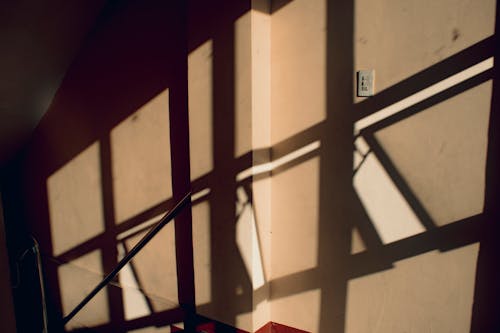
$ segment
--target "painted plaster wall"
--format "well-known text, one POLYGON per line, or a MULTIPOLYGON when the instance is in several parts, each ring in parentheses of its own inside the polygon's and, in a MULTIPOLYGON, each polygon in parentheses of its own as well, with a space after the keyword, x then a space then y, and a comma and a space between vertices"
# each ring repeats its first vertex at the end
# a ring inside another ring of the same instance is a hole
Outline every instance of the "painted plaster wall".
MULTIPOLYGON (((272 27, 271 82, 272 99, 271 106, 273 158, 284 156, 319 139, 318 131, 315 127, 326 119, 326 1, 292 1, 272 14, 271 23, 272 27)), ((272 228, 271 317, 273 321, 313 332, 318 332, 318 319, 321 303, 321 290, 315 287, 309 288, 310 282, 306 272, 314 272, 318 264, 319 213, 320 159, 315 153, 305 160, 298 158, 297 162, 273 173, 272 182, 272 228), (287 283, 286 278, 290 277, 291 284, 287 283), (293 276, 299 277, 294 284, 293 276)))
POLYGON ((493 48, 488 39, 495 32, 495 1, 374 1, 336 2, 295 0, 285 4, 272 14, 271 102, 273 160, 319 141, 287 167, 277 170, 272 176, 272 224, 271 317, 274 321, 313 332, 390 332, 413 331, 468 332, 470 328, 479 242, 459 229, 461 225, 472 225, 483 211, 488 125, 492 90, 491 75, 493 48), (354 92, 355 70, 374 69, 376 73, 376 96, 366 99, 356 98, 354 92), (394 117, 369 118, 381 110, 400 114, 394 117), (355 150, 350 157, 342 152, 353 141, 355 150), (345 23, 341 32, 332 31, 339 20, 345 23), (453 245, 453 237, 465 238, 463 244, 453 245), (348 176, 345 166, 346 158, 354 171, 348 176), (434 239, 426 238, 428 234, 439 235, 434 239), (409 245, 414 241, 421 245, 409 245))
MULTIPOLYGON (((482 211, 491 83, 486 75, 492 60, 483 56, 494 29, 495 1, 393 2, 304 0, 236 2, 191 1, 188 14, 187 81, 189 112, 190 179, 193 190, 193 236, 195 301, 198 313, 252 333, 270 320, 311 332, 384 332, 419 331, 467 332, 470 326, 478 242, 466 236, 460 226, 469 226, 482 211), (376 69, 376 96, 363 100, 355 97, 353 89, 356 69, 376 69), (439 92, 445 92, 434 102, 407 109, 439 92), (385 114, 375 120, 369 116, 383 109, 385 114), (400 118, 386 117, 390 106, 400 118), (424 91, 416 100, 407 98, 424 91)), ((124 7, 90 39, 70 71, 28 149, 26 190, 35 230, 46 253, 71 264, 50 266, 48 272, 54 304, 65 313, 83 294, 142 234, 131 235, 130 228, 150 223, 173 204, 173 163, 176 124, 170 117, 171 98, 178 98, 176 64, 182 64, 176 47, 184 44, 166 18, 151 8, 164 8, 155 2, 153 7, 124 7), (138 35, 134 21, 143 22, 138 35), (40 167, 30 175, 30 164, 40 167)), ((139 257, 132 278, 118 280, 126 292, 107 290, 78 318, 89 326, 121 322, 176 308, 178 297, 174 251, 173 225, 139 257), (146 300, 137 290, 139 283, 152 299, 146 300)))
POLYGON ((193 238, 197 313, 252 333, 270 321, 267 279, 270 273, 270 180, 268 175, 257 178, 252 166, 269 163, 270 127, 270 19, 267 1, 235 2, 227 9, 228 1, 222 1, 212 4, 192 3, 190 17, 189 89, 189 106, 191 177, 195 200, 193 208, 193 238))
MULTIPOLYGON (((185 24, 180 16, 173 15, 181 8, 178 4, 152 1, 114 3, 104 8, 65 77, 47 112, 25 148, 21 168, 26 203, 29 229, 39 240, 43 255, 51 320, 54 326, 102 279, 145 233, 148 227, 173 206, 181 190, 172 179, 189 184, 189 179, 178 175, 172 159, 180 165, 187 152, 177 155, 183 146, 180 125, 170 126, 170 122, 181 123, 173 110, 185 110, 187 101, 186 70, 186 51, 185 24)), ((167 313, 172 321, 179 321, 182 316, 174 311, 186 296, 177 282, 178 267, 176 257, 176 228, 173 221, 163 229, 124 270, 116 280, 97 295, 65 328, 70 330, 80 327, 97 327, 103 331, 133 331, 130 322, 140 318, 148 318, 140 329, 156 331, 153 313, 167 313)))

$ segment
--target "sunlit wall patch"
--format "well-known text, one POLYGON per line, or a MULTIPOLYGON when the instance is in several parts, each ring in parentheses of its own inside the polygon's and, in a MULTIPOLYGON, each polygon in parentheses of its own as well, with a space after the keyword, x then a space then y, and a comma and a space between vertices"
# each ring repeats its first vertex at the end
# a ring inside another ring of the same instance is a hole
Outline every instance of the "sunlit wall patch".
POLYGON ((100 148, 99 143, 95 142, 61 168, 52 174, 47 180, 47 193, 53 254, 57 256, 74 247, 81 244, 104 231, 104 225, 102 189, 100 166, 100 148))
POLYGON ((449 77, 399 101, 355 122, 355 133, 357 134, 362 130, 407 108, 448 89, 459 84, 492 68, 494 64, 494 58, 491 57, 460 72, 449 77))
POLYGON ((375 155, 372 153, 367 156, 365 161, 354 176, 353 185, 371 221, 375 227, 384 245, 425 231, 418 218, 397 188, 375 155))
POLYGON ((257 230, 255 218, 252 205, 244 189, 240 186, 237 190, 237 209, 236 242, 248 274, 251 278, 254 290, 262 287, 265 283, 264 271, 261 252, 257 230))
MULTIPOLYGON (((100 250, 95 250, 77 259, 65 264, 60 265, 57 270, 58 274, 63 314, 65 316, 69 314, 74 308, 102 279, 103 274, 102 265, 102 254, 100 250)), ((109 308, 107 292, 107 288, 101 291, 71 320, 66 325, 66 329, 70 329, 96 326, 108 323, 110 319, 109 312, 109 308)))
POLYGON ((120 224, 130 218, 172 197, 172 174, 169 119, 169 90, 165 89, 137 111, 113 128, 110 133, 111 149, 111 164, 113 180, 113 192, 116 224, 120 224))

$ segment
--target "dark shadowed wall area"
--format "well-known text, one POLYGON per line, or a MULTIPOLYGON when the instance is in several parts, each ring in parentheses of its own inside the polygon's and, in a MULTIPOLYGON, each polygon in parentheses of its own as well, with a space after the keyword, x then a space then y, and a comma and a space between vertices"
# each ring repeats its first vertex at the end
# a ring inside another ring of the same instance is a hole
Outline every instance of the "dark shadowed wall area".
POLYGON ((15 332, 16 330, 14 311, 11 289, 11 285, 10 268, 5 235, 3 211, 1 201, 0 204, 0 220, 1 224, 0 229, 0 250, 1 254, 0 259, 0 268, 3 273, 0 282, 0 290, 2 290, 0 307, 1 311, 1 315, 0 319, 2 323, 4 332, 15 332))

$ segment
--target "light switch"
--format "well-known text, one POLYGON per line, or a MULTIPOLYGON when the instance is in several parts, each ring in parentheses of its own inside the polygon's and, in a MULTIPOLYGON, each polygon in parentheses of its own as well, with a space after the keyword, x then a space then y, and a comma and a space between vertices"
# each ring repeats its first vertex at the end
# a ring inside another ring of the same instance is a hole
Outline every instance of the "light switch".
POLYGON ((361 70, 357 72, 357 96, 360 97, 364 97, 373 96, 374 94, 374 83, 375 77, 374 70, 361 70))

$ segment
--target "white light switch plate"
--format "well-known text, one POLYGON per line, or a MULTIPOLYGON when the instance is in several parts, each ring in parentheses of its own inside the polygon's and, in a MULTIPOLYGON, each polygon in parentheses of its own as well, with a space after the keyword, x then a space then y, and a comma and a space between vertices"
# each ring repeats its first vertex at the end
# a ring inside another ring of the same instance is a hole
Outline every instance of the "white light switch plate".
POLYGON ((360 97, 364 97, 373 96, 374 94, 375 73, 374 70, 361 70, 357 72, 357 96, 360 97))

